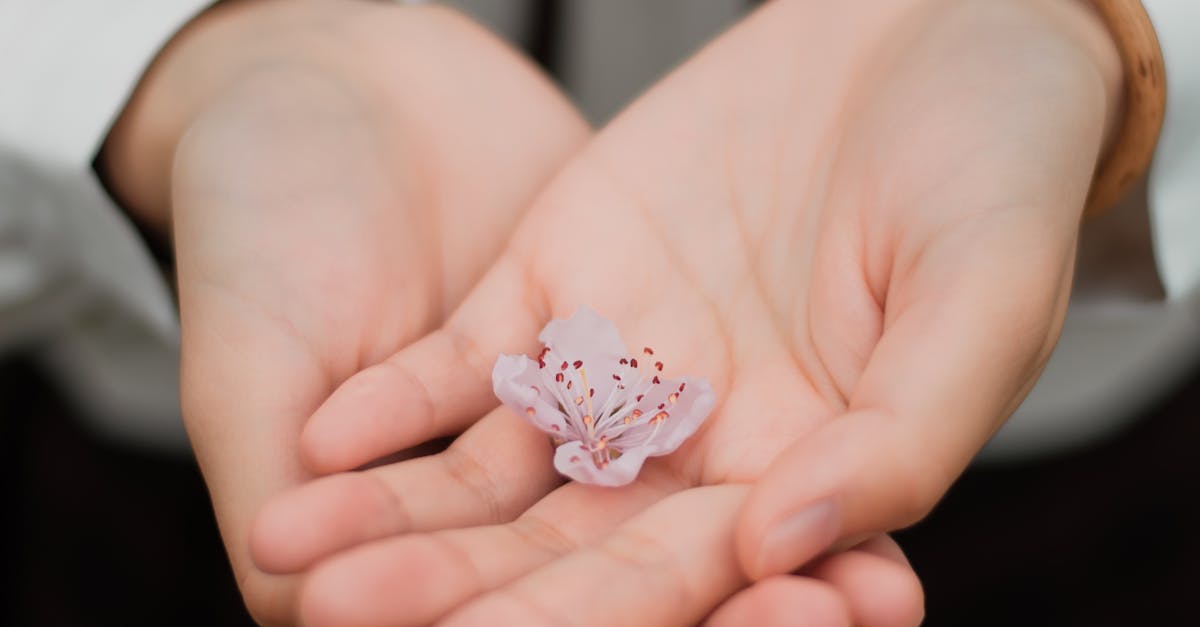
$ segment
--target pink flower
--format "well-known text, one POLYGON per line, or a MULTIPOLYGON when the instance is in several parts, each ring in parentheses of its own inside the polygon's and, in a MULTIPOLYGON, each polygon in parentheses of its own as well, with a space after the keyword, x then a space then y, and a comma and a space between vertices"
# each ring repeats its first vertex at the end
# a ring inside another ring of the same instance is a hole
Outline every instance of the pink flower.
POLYGON ((636 357, 629 354, 614 325, 587 307, 580 307, 570 320, 551 320, 538 337, 545 346, 535 361, 523 355, 500 355, 493 370, 493 390, 500 400, 551 436, 557 447, 554 462, 557 471, 579 482, 607 486, 622 486, 634 480, 646 458, 673 453, 700 426, 715 405, 715 396, 706 379, 662 378, 663 365, 647 347, 636 357))

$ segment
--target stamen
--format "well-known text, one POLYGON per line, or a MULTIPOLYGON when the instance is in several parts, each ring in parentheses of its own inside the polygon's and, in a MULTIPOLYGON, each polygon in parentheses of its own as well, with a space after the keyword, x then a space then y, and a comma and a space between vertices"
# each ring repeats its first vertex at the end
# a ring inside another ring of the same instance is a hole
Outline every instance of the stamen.
MULTIPOLYGON (((578 367, 582 365, 582 361, 577 361, 578 366, 576 366, 580 374, 584 387, 589 389, 587 397, 587 413, 589 417, 594 414, 591 399, 594 394, 594 390, 589 387, 586 370, 578 367)), ((592 424, 587 424, 589 437, 594 437, 595 433, 592 424)))

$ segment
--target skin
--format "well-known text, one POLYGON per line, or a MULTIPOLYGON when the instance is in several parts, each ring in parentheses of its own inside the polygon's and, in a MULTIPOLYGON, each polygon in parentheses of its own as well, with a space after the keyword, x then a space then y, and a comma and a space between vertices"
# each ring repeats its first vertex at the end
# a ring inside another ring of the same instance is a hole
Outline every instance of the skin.
POLYGON ((711 617, 713 624, 736 624, 788 596, 786 585, 818 609, 817 624, 915 624, 921 607, 899 603, 878 623, 861 607, 838 607, 812 578, 775 579, 823 554, 921 519, 1028 391, 1053 347, 1065 312, 1080 214, 1092 173, 1120 106, 1118 58, 1103 28, 1082 4, 1062 1, 865 0, 857 3, 772 2, 722 36, 647 93, 585 146, 540 194, 499 259, 441 329, 344 382, 307 422, 299 444, 307 465, 322 473, 348 470, 435 436, 466 430, 445 453, 320 479, 274 499, 260 514, 251 541, 255 561, 263 570, 285 573, 307 570, 299 614, 307 625, 421 624, 441 617, 447 625, 685 625, 711 617), (536 354, 535 332, 551 317, 567 317, 581 303, 614 320, 631 346, 653 345, 671 373, 709 376, 721 402, 702 430, 673 456, 651 460, 632 485, 614 490, 556 482, 546 439, 491 397, 488 364, 498 352, 536 354))
MULTIPOLYGON (((150 68, 106 141, 99 163, 117 197, 143 224, 172 236, 176 256, 183 337, 183 403, 185 418, 247 606, 261 624, 291 624, 298 620, 297 569, 271 575, 254 564, 250 554, 251 521, 267 498, 306 485, 328 468, 320 456, 306 460, 300 442, 303 425, 332 392, 352 377, 360 386, 392 368, 384 358, 398 352, 470 352, 443 334, 415 342, 440 325, 501 252, 516 222, 557 169, 585 143, 590 131, 564 99, 525 62, 467 19, 445 10, 352 2, 289 2, 264 0, 221 3, 179 33, 150 68)), ((794 618, 834 613, 867 616, 920 605, 920 586, 893 542, 884 538, 827 559, 834 566, 776 580, 743 593, 719 621, 766 609, 794 618), (803 594, 791 598, 778 593, 795 585, 803 594)), ((522 497, 494 512, 496 521, 513 518, 559 482, 552 474, 529 478, 522 497)), ((373 428, 393 439, 386 400, 365 395, 356 408, 381 420, 373 428)), ((469 477, 471 461, 452 452, 435 458, 449 476, 469 477)), ((307 526, 288 521, 285 538, 302 546, 307 526)), ((414 444, 432 435, 424 422, 405 425, 414 444)), ((442 511, 442 524, 461 522, 475 510, 442 511)), ((439 493, 406 494, 435 508, 439 493)), ((379 378, 382 385, 406 378, 398 369, 379 378)), ((322 525, 338 511, 323 510, 322 525)), ((350 509, 345 521, 364 513, 350 509)))

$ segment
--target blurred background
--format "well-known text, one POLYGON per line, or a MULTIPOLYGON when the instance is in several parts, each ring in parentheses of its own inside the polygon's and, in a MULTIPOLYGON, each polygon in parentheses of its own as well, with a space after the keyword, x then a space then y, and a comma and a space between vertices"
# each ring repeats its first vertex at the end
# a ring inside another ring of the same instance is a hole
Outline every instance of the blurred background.
MULTIPOLYGON (((994 462, 973 466, 926 521, 897 535, 926 587, 928 626, 1095 625, 1197 624, 1189 600, 1199 581, 1200 542, 1191 531, 1200 527, 1200 507, 1195 502, 1200 476, 1200 370, 1194 369, 1135 420, 1088 443, 1015 463, 994 462)), ((40 370, 32 354, 10 354, 0 361, 0 565, 0 625, 252 625, 243 608, 219 539, 203 481, 190 457, 99 430, 65 390, 40 370)), ((601 124, 638 92, 756 3, 744 0, 566 1, 540 0, 452 1, 522 48, 560 82, 594 123, 601 124)), ((1145 300, 1161 299, 1161 290, 1128 260, 1139 256, 1152 275, 1144 210, 1133 223, 1113 230, 1137 249, 1121 256, 1123 275, 1110 269, 1095 274, 1155 287, 1145 300)), ((170 251, 159 250, 161 263, 170 268, 170 251)), ((1122 242, 1108 239, 1100 249, 1110 251, 1122 242)), ((1085 242, 1081 264, 1092 249, 1085 242)))

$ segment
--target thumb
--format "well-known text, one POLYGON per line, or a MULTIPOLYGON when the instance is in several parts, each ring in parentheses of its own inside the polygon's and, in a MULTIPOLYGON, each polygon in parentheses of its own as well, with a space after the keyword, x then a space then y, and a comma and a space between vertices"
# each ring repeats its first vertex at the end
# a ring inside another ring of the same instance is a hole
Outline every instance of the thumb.
POLYGON ((924 518, 985 442, 1019 404, 1049 356, 1066 310, 1074 237, 1015 237, 987 229, 969 229, 962 242, 937 242, 903 281, 898 279, 887 301, 885 329, 851 395, 847 411, 791 445, 756 483, 741 513, 736 539, 740 562, 751 577, 758 578, 791 571, 833 546, 848 545, 874 534, 908 526, 924 518))

